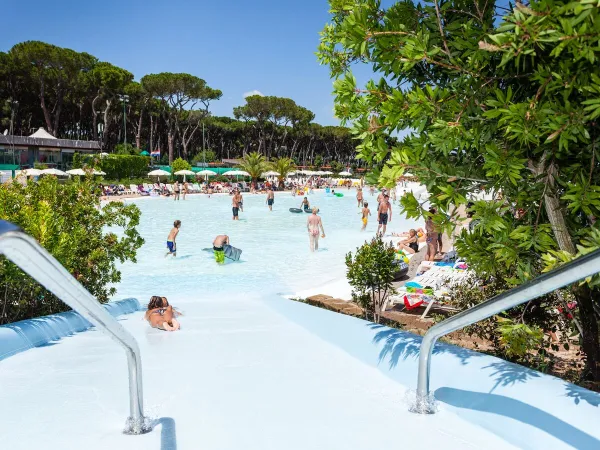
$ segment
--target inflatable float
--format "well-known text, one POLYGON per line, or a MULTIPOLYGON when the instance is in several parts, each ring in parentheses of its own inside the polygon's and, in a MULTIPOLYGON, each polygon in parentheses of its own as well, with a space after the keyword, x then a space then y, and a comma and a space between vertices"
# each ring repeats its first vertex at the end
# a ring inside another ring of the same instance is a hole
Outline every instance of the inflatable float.
POLYGON ((236 248, 228 244, 224 244, 226 245, 223 245, 223 250, 225 254, 225 258, 226 257, 234 261, 238 261, 240 259, 242 252, 242 250, 236 248))
POLYGON ((345 195, 342 193, 335 193, 334 195, 337 197, 342 197, 345 195))
POLYGON ((302 209, 298 208, 289 208, 289 211, 293 213, 302 213, 302 209))

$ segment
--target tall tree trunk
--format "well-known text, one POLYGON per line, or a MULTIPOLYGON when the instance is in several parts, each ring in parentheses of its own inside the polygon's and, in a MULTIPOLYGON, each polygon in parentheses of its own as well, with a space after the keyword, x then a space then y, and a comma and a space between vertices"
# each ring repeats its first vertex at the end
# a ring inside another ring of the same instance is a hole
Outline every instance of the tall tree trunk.
MULTIPOLYGON (((574 292, 579 309, 582 332, 582 348, 586 356, 586 365, 585 374, 591 380, 600 382, 600 337, 598 333, 598 323, 594 309, 594 302, 593 293, 596 291, 591 289, 586 285, 575 287, 574 292)), ((556 240, 560 249, 571 254, 576 254, 576 249, 566 224, 564 213, 554 188, 555 184, 556 168, 552 162, 547 165, 547 153, 542 156, 540 163, 534 167, 534 173, 538 176, 546 175, 543 180, 546 184, 544 192, 544 206, 556 240)))
POLYGON ((600 294, 597 289, 591 289, 586 285, 575 287, 575 295, 580 313, 579 313, 582 330, 582 349, 586 356, 586 366, 584 374, 584 379, 592 381, 600 381, 600 348, 598 322, 594 309, 594 293, 597 297, 600 294))
POLYGON ((45 85, 41 79, 40 81, 41 85, 40 92, 40 105, 42 109, 44 116, 47 131, 55 137, 55 134, 52 125, 52 121, 50 113, 46 105, 45 98, 45 85))
POLYGON ((136 136, 135 134, 136 146, 137 148, 141 148, 141 135, 142 131, 143 115, 144 111, 143 107, 140 111, 140 115, 138 120, 137 129, 136 136))
POLYGON ((92 131, 92 135, 94 140, 98 140, 98 128, 97 117, 96 104, 97 100, 101 97, 98 95, 93 99, 92 104, 92 118, 93 122, 92 127, 93 127, 92 131))
POLYGON ((106 136, 108 135, 108 131, 110 123, 110 118, 109 111, 112 103, 110 99, 106 99, 106 106, 104 112, 104 128, 101 141, 101 148, 104 148, 104 146, 106 142, 106 136))
POLYGON ((169 166, 170 164, 171 166, 174 159, 174 135, 172 131, 173 130, 169 130, 167 135, 168 141, 169 162, 169 166))

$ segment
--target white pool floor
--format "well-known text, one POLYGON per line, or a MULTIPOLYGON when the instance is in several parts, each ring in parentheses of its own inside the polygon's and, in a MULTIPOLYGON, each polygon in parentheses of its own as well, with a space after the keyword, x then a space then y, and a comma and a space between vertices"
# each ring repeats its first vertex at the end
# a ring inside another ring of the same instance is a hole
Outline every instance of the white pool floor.
MULTIPOLYGON (((485 356, 448 346, 439 346, 432 363, 432 388, 440 399, 440 410, 436 415, 420 416, 409 413, 405 395, 416 383, 416 353, 419 338, 288 300, 276 295, 310 283, 317 284, 340 276, 345 271, 339 258, 366 237, 350 230, 355 225, 332 225, 333 217, 323 215, 328 233, 327 250, 310 256, 307 243, 289 244, 306 237, 303 229, 270 233, 270 242, 254 219, 262 217, 258 197, 247 204, 258 209, 249 211, 246 223, 222 226, 213 212, 228 211, 228 199, 219 200, 219 208, 207 210, 204 198, 184 206, 153 200, 139 202, 144 213, 140 227, 147 242, 140 252, 138 265, 125 264, 119 296, 135 295, 144 304, 150 294, 165 295, 183 311, 181 332, 169 333, 149 329, 140 312, 120 317, 121 324, 137 339, 142 353, 145 413, 156 422, 152 432, 138 437, 121 434, 128 412, 128 387, 125 354, 113 341, 94 329, 0 360, 0 423, 1 449, 304 449, 353 449, 398 448, 411 449, 600 448, 598 427, 600 396, 556 379, 485 356), (245 263, 217 267, 208 255, 189 249, 207 247, 217 229, 223 229, 244 251, 245 263), (180 247, 185 258, 177 261, 162 258, 166 224, 174 219, 172 208, 184 222, 180 247), (193 222, 198 243, 193 241, 189 224, 193 222)), ((349 202, 329 205, 340 218, 357 212, 349 202)), ((283 221, 298 220, 282 215, 267 220, 283 221)), ((395 228, 400 232, 408 223, 402 223, 395 228)))

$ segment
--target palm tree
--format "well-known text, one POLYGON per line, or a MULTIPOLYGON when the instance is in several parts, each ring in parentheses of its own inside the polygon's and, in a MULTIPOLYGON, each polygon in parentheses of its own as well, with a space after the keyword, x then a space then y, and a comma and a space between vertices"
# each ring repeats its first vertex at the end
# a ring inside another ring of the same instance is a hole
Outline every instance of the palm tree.
POLYGON ((276 159, 269 164, 269 169, 279 173, 278 177, 280 186, 282 186, 285 179, 289 173, 295 171, 296 165, 292 159, 285 157, 276 159))
POLYGON ((256 152, 246 154, 240 161, 239 168, 248 173, 252 179, 252 182, 255 183, 256 181, 267 168, 267 162, 264 156, 256 152))

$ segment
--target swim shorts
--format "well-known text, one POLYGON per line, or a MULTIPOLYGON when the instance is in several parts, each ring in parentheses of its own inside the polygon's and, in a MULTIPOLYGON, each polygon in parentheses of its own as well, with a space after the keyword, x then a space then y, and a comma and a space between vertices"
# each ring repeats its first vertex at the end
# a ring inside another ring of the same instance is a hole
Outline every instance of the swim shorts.
POLYGON ((274 202, 274 199, 268 199, 267 202, 269 206, 272 206, 274 202))
POLYGON ((239 208, 237 207, 233 207, 232 210, 233 212, 233 216, 236 217, 238 216, 239 208))
POLYGON ((387 225, 388 219, 388 215, 387 213, 383 213, 379 215, 379 224, 383 225, 387 225))
POLYGON ((167 241, 167 247, 170 253, 174 253, 176 252, 174 242, 170 241, 167 241))
POLYGON ((366 225, 368 221, 369 220, 365 217, 362 218, 362 222, 365 226, 366 225))
POLYGON ((225 262, 225 254, 223 250, 222 249, 220 250, 214 250, 215 261, 220 264, 224 264, 225 262))

